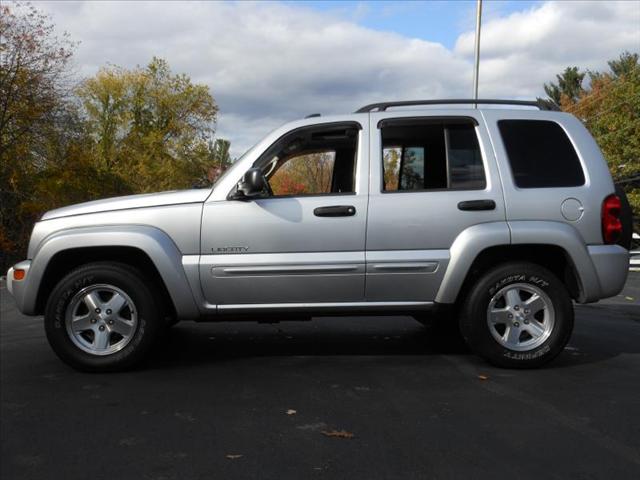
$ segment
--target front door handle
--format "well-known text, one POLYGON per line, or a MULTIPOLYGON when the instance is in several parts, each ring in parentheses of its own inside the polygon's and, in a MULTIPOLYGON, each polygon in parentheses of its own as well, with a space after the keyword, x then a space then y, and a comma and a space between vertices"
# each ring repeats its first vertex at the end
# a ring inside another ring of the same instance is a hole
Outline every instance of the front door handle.
POLYGON ((459 202, 457 206, 459 210, 468 211, 495 210, 496 206, 495 202, 492 200, 472 200, 466 201, 459 202))
POLYGON ((324 207, 319 207, 314 209, 314 215, 320 217, 331 217, 350 216, 354 216, 356 212, 355 206, 326 206, 324 207))

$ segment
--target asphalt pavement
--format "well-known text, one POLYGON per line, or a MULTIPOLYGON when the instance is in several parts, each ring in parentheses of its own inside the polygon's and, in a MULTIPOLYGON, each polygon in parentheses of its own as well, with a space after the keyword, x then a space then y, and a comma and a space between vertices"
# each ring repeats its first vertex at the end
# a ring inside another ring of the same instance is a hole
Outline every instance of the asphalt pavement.
POLYGON ((457 339, 433 334, 408 317, 323 318, 303 323, 258 324, 254 323, 178 324, 150 360, 136 371, 116 374, 82 374, 61 363, 46 344, 42 319, 22 316, 4 287, 0 289, 0 479, 13 479, 454 479, 487 478, 640 479, 640 273, 631 273, 625 291, 616 298, 593 305, 576 307, 576 324, 572 340, 564 352, 546 368, 527 371, 500 370, 472 355, 457 339))

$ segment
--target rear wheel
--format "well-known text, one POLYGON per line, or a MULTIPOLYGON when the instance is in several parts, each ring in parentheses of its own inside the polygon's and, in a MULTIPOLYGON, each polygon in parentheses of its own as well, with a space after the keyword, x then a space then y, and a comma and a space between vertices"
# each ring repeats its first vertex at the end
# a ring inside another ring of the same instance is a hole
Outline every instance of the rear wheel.
POLYGON ((472 287, 463 306, 459 320, 461 332, 471 349, 492 363, 502 367, 519 368, 538 367, 551 360, 561 352, 568 341, 572 331, 574 318, 572 302, 564 285, 549 271, 537 265, 529 263, 510 263, 495 268, 483 275, 472 287))
POLYGON ((85 265, 73 271, 63 278, 50 295, 45 311, 45 328, 50 345, 61 359, 75 368, 87 371, 113 371, 129 368, 142 359, 150 349, 163 328, 163 318, 146 280, 143 274, 136 269, 124 264, 99 262, 85 265))

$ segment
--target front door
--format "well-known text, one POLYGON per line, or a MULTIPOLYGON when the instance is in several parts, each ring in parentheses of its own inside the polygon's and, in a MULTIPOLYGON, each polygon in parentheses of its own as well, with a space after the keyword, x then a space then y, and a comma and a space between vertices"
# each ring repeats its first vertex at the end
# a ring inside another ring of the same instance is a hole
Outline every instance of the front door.
POLYGON ((364 300, 365 253, 364 248, 367 212, 368 176, 368 126, 355 122, 332 122, 299 128, 285 134, 259 156, 252 166, 262 169, 272 191, 268 196, 254 200, 219 200, 206 203, 203 212, 202 234, 201 281, 206 299, 211 304, 216 304, 219 310, 238 311, 265 308, 303 308, 364 300))

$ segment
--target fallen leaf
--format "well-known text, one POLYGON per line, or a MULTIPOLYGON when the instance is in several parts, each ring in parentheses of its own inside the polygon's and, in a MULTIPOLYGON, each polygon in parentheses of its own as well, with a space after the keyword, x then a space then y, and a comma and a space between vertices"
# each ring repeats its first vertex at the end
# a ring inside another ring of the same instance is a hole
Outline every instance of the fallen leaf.
POLYGON ((298 412, 296 410, 292 409, 288 409, 286 412, 287 415, 294 415, 298 412))
POLYGON ((478 375, 478 378, 481 380, 487 380, 488 378, 488 376, 484 375, 478 375))
POLYGON ((328 431, 324 430, 320 433, 328 437, 332 437, 350 439, 354 437, 354 434, 350 432, 343 430, 337 431, 339 430, 334 430, 328 431))
POLYGON ((226 457, 228 459, 234 460, 243 457, 243 455, 241 454, 227 454, 226 457))
POLYGON ((634 301, 634 298, 629 296, 625 296, 625 299, 629 301, 634 301))

